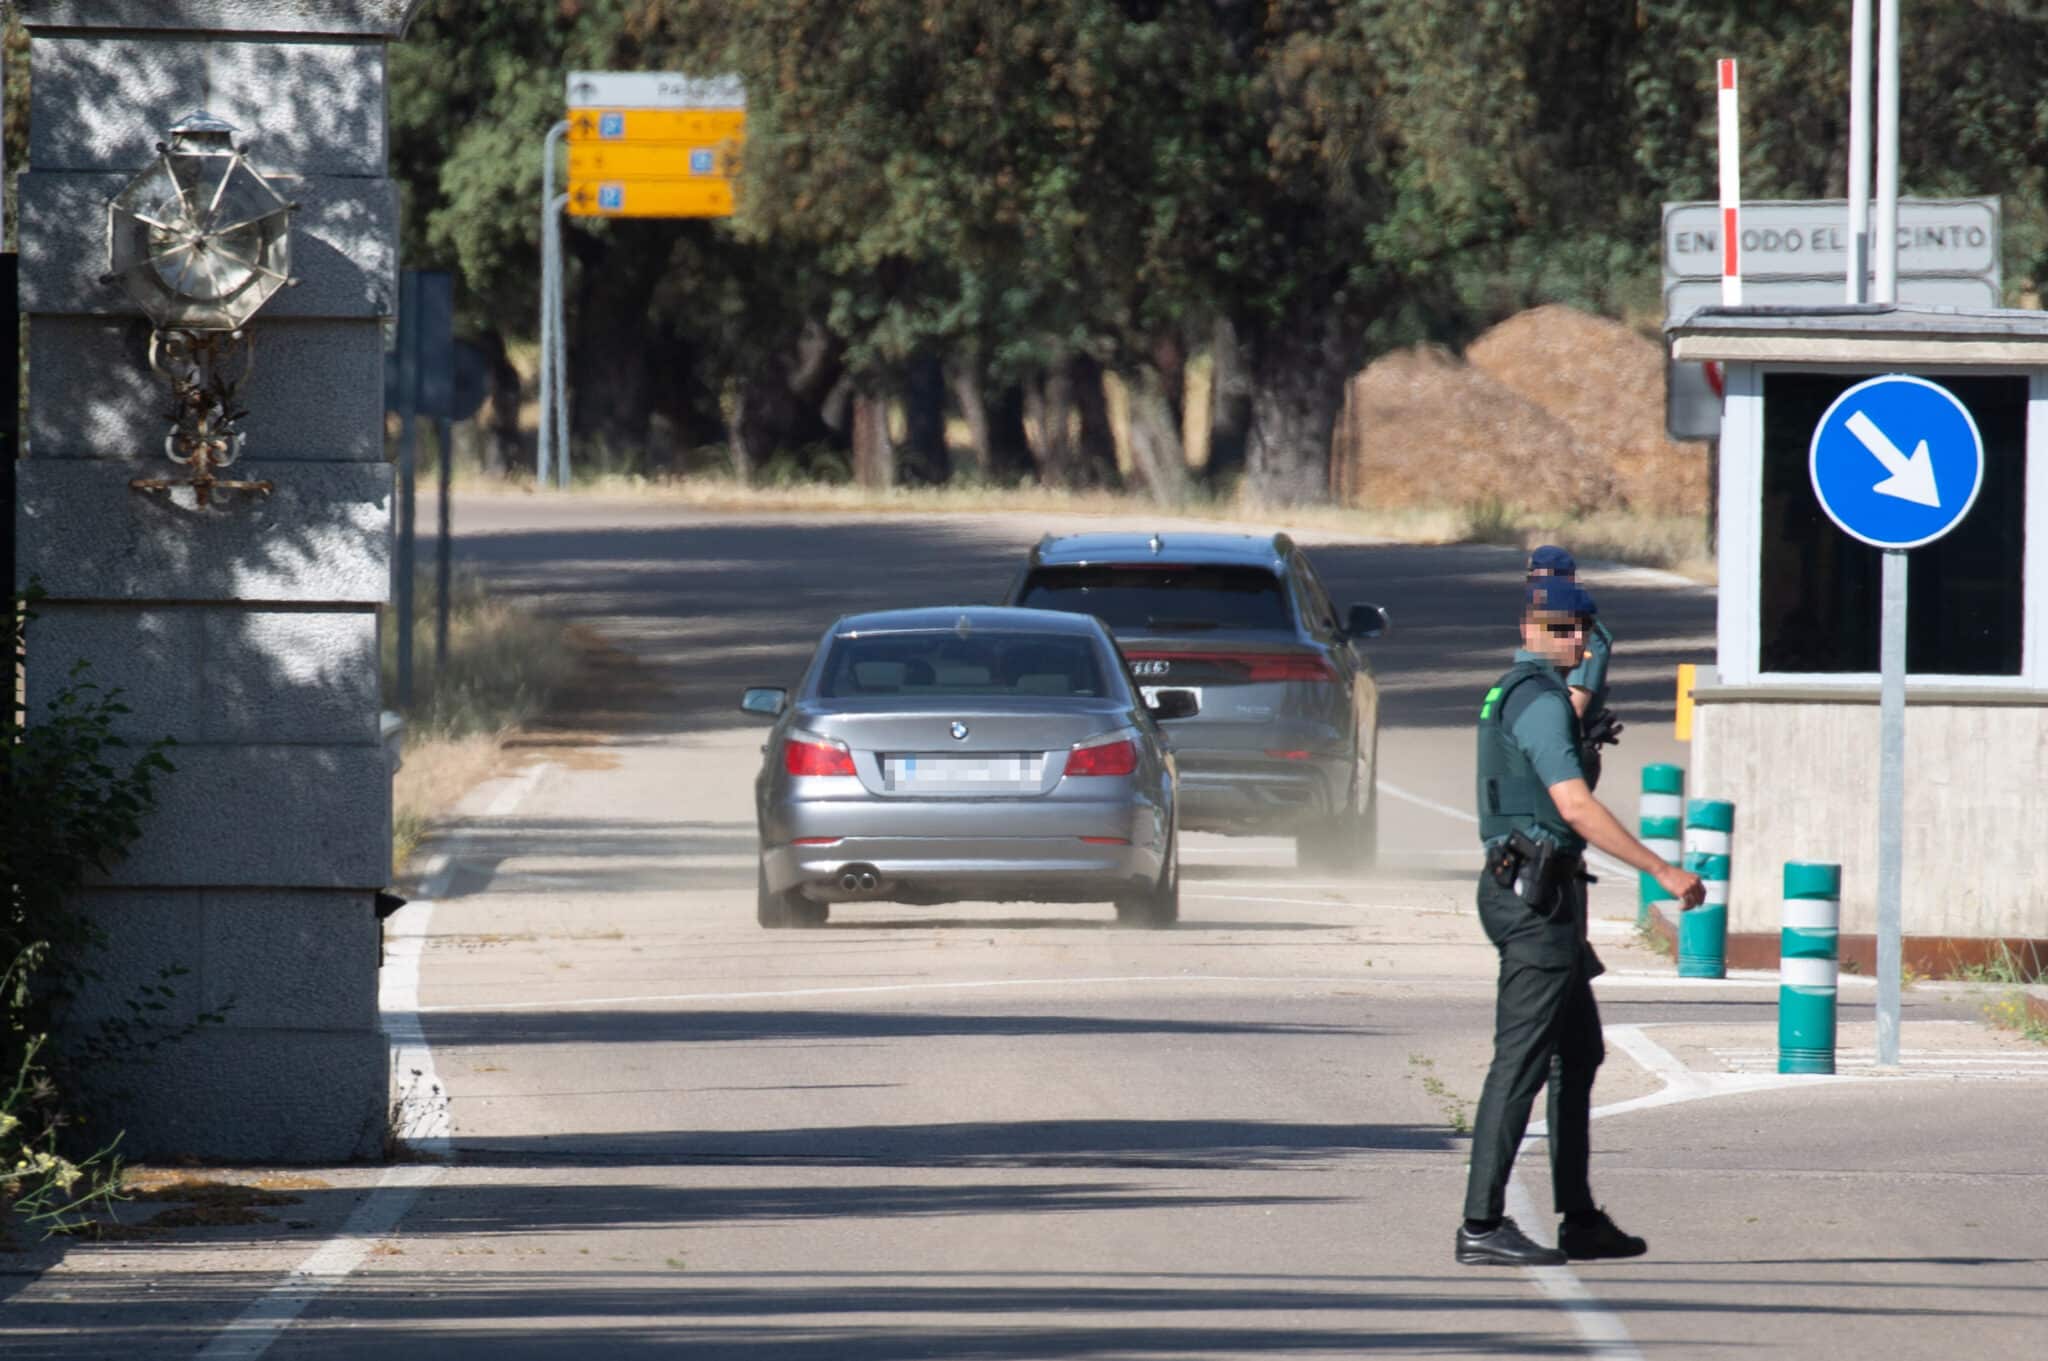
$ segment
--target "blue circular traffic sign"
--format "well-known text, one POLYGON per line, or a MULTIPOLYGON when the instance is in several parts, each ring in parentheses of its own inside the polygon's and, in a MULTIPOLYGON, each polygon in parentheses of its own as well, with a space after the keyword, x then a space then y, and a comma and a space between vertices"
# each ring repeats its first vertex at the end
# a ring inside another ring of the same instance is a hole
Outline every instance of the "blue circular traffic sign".
POLYGON ((1981 487, 1984 467, 1983 440, 1971 413, 1955 395, 1935 382, 1909 375, 1888 375, 1862 381, 1844 391, 1829 407, 1814 430, 1809 457, 1810 477, 1823 510, 1845 533, 1881 549, 1905 549, 1923 545, 1946 535, 1970 511, 1981 487))

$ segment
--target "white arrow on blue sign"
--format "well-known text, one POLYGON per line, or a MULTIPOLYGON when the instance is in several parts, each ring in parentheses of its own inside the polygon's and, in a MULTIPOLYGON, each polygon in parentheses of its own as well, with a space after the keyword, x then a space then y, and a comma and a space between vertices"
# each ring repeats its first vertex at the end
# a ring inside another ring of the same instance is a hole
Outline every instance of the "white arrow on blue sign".
POLYGON ((1926 545, 1951 531, 1971 509, 1982 485, 1984 445, 1972 415, 1955 395, 1933 381, 1909 375, 1888 375, 1859 382, 1838 396, 1814 429, 1809 458, 1812 485, 1825 513, 1848 535, 1882 549, 1905 549, 1926 545))

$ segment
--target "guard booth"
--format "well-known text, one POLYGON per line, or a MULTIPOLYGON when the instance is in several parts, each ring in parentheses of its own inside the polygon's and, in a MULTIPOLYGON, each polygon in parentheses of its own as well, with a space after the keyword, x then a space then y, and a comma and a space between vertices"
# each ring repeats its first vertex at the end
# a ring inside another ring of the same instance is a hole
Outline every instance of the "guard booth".
MULTIPOLYGON (((1727 964, 1768 968, 1778 961, 1782 863, 1794 859, 1842 864, 1841 955, 1845 968, 1873 971, 1876 935, 1881 551, 1843 533, 1819 504, 1808 466, 1817 427, 1838 397, 1861 381, 1895 373, 1925 378, 1954 393, 1975 423, 1984 449, 1981 489, 1966 515, 1944 538, 1910 551, 1907 585, 1904 835, 1902 897, 1903 963, 1920 973, 1940 974, 2011 951, 2022 961, 2048 965, 2048 878, 2040 841, 2048 831, 2048 455, 2048 312, 1883 305, 1700 308, 1667 329, 1674 361, 1714 361, 1725 369, 1718 513, 1719 592, 1716 667, 1696 680, 1688 794, 1734 801, 1727 964)), ((1887 472, 1873 459, 1872 482, 1887 472)))

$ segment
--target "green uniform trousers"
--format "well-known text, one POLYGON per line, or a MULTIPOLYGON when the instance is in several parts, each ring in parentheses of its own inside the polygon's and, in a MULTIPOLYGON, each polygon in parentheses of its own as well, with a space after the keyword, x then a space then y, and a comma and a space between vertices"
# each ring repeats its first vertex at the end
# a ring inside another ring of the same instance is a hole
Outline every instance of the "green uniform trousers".
POLYGON ((1554 1206, 1559 1215, 1594 1210, 1588 1179, 1591 1090, 1605 1051, 1591 979, 1604 969, 1584 940, 1585 884, 1575 878, 1563 886, 1548 918, 1482 873, 1478 894, 1481 920, 1500 955, 1493 1061, 1485 1080, 1474 1121, 1465 1217, 1489 1221, 1503 1216, 1507 1185, 1538 1089, 1548 1085, 1547 1123, 1554 1206))

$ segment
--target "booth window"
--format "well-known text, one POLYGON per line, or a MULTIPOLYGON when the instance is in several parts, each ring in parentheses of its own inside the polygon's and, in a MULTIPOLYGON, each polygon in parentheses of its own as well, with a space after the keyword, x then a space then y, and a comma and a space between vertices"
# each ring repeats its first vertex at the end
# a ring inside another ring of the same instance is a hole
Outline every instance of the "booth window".
MULTIPOLYGON (((1874 673, 1880 669, 1882 551, 1849 537, 1828 519, 1812 489, 1808 462, 1812 434, 1831 403, 1846 389, 1872 375, 1768 373, 1764 376, 1762 484, 1763 508, 1758 605, 1762 673, 1874 673)), ((1980 494, 1965 519, 1942 540, 1910 551, 1907 614, 1907 672, 1963 676, 2018 676, 2022 670, 2023 564, 2028 379, 2021 376, 1936 376, 1971 412, 1985 445, 1985 471, 1980 494)))

